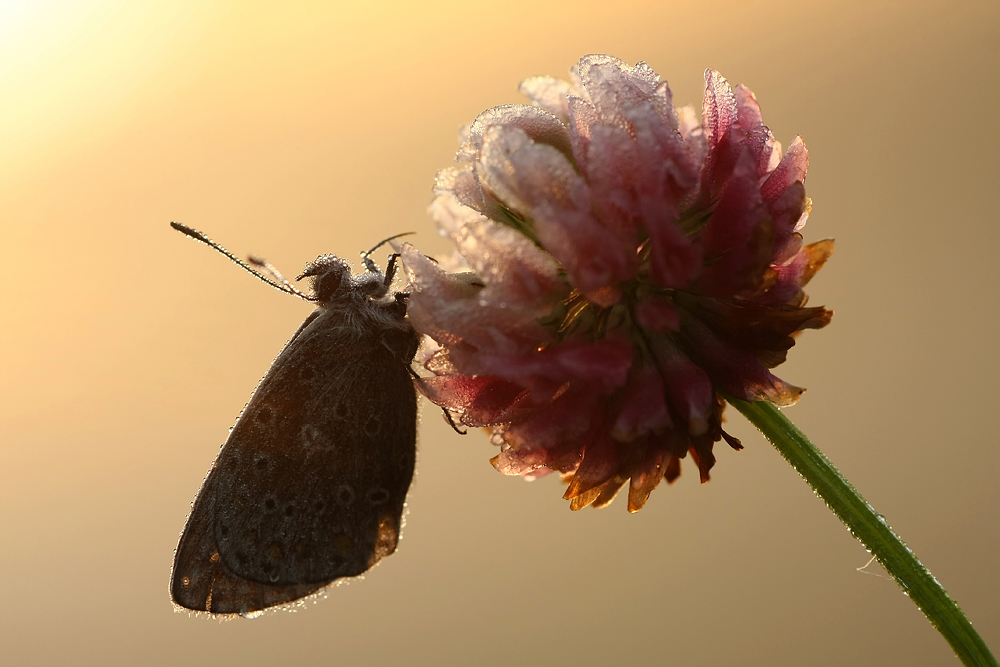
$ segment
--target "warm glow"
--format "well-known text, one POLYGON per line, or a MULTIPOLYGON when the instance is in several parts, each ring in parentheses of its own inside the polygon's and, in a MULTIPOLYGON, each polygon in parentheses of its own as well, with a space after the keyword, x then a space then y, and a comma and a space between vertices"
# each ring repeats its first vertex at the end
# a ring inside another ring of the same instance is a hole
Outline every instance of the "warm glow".
POLYGON ((700 104, 708 66, 756 92, 769 126, 786 145, 800 133, 810 150, 808 239, 838 238, 838 255, 810 287, 810 305, 835 305, 834 324, 798 347, 780 376, 810 389, 790 414, 896 524, 996 646, 1000 634, 997 530, 969 528, 1000 525, 1000 450, 988 418, 995 410, 999 229, 995 212, 1000 17, 997 2, 869 2, 574 0, 323 2, 130 2, 126 0, 0 0, 0 660, 4 665, 385 664, 949 664, 949 649, 889 582, 855 572, 869 559, 738 414, 725 424, 747 445, 742 452, 723 451, 710 485, 687 473, 634 517, 618 511, 568 513, 552 475, 528 484, 496 474, 486 460, 497 452, 479 432, 460 439, 428 405, 421 410, 417 471, 398 552, 366 576, 301 612, 219 625, 173 613, 167 590, 174 547, 196 492, 227 433, 276 353, 311 309, 302 300, 275 291, 167 225, 173 219, 203 231, 238 255, 258 254, 292 277, 321 252, 350 258, 399 231, 426 253, 446 262, 450 249, 426 213, 435 171, 453 163, 459 128, 488 106, 521 101, 516 84, 531 74, 562 76, 577 57, 597 51, 648 62, 671 83, 676 105, 700 104))

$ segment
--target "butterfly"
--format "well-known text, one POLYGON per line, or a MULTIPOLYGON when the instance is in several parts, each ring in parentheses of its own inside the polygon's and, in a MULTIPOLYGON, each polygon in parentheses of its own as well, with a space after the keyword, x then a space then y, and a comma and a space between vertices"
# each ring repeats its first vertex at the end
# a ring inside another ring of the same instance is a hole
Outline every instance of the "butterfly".
POLYGON ((317 592, 338 579, 360 575, 397 548, 406 495, 414 474, 417 407, 411 365, 420 338, 406 319, 408 293, 390 292, 398 255, 391 255, 384 274, 369 256, 388 239, 362 255, 365 272, 353 275, 348 263, 335 255, 323 255, 308 264, 297 279, 310 278, 311 292, 301 292, 264 260, 251 257, 248 264, 195 230, 173 221, 170 226, 222 253, 272 287, 317 304, 278 355, 237 420, 196 497, 175 553, 170 586, 172 600, 182 608, 215 614, 259 615, 266 608, 290 603, 317 592))

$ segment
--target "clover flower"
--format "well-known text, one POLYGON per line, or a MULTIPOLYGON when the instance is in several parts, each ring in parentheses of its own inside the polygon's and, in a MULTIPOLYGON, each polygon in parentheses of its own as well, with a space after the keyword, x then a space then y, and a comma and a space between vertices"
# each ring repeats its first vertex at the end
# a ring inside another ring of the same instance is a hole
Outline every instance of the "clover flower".
POLYGON ((590 55, 571 69, 569 82, 547 77, 528 78, 519 88, 533 105, 507 105, 484 110, 464 132, 456 166, 438 172, 431 212, 441 232, 452 239, 469 270, 451 274, 407 243, 401 249, 410 282, 409 317, 415 329, 432 339, 423 365, 434 375, 416 380, 420 391, 463 425, 486 428, 502 451, 490 461, 499 472, 533 478, 556 470, 569 480, 565 495, 572 509, 607 505, 628 481, 628 510, 637 512, 663 478, 672 483, 680 473, 680 462, 689 452, 705 482, 715 461, 713 445, 722 438, 736 450, 742 445, 722 429, 723 395, 786 406, 796 402, 803 390, 776 377, 770 370, 784 361, 798 331, 826 326, 833 313, 821 307, 807 307, 804 287, 833 251, 832 240, 804 246, 799 233, 812 207, 803 186, 809 160, 805 145, 797 136, 784 154, 763 121, 755 95, 742 85, 733 90, 719 73, 708 69, 701 122, 690 107, 675 109, 668 84, 643 61, 632 67, 607 55, 590 55))

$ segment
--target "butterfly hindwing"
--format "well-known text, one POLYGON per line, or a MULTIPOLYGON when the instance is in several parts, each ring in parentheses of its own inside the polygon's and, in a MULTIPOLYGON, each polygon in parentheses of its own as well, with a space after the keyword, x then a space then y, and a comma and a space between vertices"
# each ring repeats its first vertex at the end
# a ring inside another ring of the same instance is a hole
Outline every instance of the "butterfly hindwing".
POLYGON ((416 335, 400 317, 400 326, 387 328, 377 319, 367 319, 345 309, 320 308, 307 320, 272 365, 232 430, 196 500, 176 555, 172 591, 176 602, 186 607, 221 613, 252 611, 297 599, 343 577, 357 576, 396 548, 405 500, 415 464, 416 396, 407 366, 416 347, 416 335))

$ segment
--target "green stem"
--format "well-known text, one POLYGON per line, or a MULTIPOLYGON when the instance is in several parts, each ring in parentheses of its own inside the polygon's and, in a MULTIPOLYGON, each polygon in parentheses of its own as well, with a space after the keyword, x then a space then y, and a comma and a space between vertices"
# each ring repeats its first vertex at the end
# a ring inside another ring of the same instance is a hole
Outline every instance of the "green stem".
POLYGON ((964 665, 998 667, 998 662, 958 605, 887 523, 841 474, 825 456, 772 404, 764 402, 750 403, 726 396, 727 400, 758 428, 852 532, 880 562, 951 646, 964 665))

